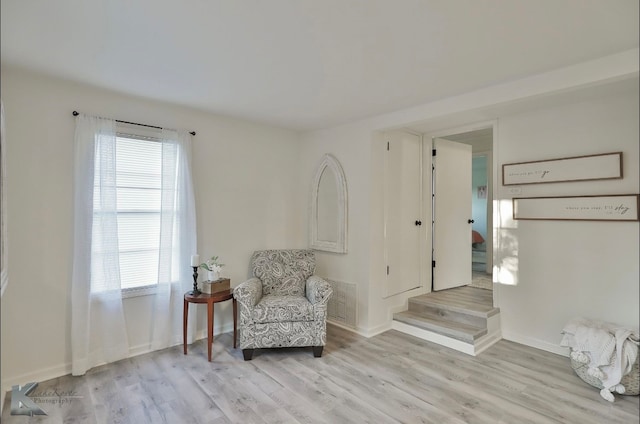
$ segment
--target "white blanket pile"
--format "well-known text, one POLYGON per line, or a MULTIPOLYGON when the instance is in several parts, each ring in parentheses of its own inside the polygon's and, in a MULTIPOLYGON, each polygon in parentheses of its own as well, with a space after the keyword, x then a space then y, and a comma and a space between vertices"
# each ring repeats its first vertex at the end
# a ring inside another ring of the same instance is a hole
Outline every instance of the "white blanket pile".
POLYGON ((562 331, 563 337, 560 346, 571 347, 571 357, 578 362, 588 365, 588 374, 599 379, 602 383, 603 388, 600 393, 602 397, 611 402, 615 401, 612 392, 625 393, 625 388, 620 383, 623 376, 629 373, 637 358, 640 336, 637 329, 631 329, 610 324, 581 318, 577 318, 570 321, 562 331))

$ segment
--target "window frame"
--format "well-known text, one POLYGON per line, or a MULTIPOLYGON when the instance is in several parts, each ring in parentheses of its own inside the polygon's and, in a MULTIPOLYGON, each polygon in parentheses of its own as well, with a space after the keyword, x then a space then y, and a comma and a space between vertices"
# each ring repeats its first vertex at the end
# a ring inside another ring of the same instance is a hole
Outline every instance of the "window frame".
MULTIPOLYGON (((116 134, 116 138, 121 138, 135 140, 155 142, 160 143, 162 142, 160 130, 153 128, 147 128, 125 123, 117 123, 116 134)), ((121 288, 120 290, 122 299, 143 296, 157 295, 158 281, 154 283, 141 285, 133 287, 121 288)))

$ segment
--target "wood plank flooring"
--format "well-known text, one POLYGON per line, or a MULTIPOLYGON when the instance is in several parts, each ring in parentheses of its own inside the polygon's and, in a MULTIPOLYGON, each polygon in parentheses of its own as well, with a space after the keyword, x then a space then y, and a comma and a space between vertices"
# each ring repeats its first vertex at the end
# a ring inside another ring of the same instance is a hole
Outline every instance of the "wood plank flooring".
POLYGON ((601 399, 599 391, 581 381, 571 369, 567 358, 503 340, 475 358, 396 331, 389 331, 369 339, 330 325, 328 329, 328 343, 321 358, 314 358, 311 349, 256 350, 253 361, 245 362, 239 349, 233 349, 231 334, 217 335, 213 348, 213 363, 206 360, 206 343, 203 339, 190 346, 188 355, 184 356, 179 346, 117 362, 93 369, 83 377, 66 376, 40 383, 33 393, 43 396, 70 393, 79 397, 62 404, 36 402, 49 414, 45 417, 10 416, 10 393, 3 408, 2 422, 7 424, 40 423, 170 423, 270 423, 452 423, 581 423, 634 423, 639 421, 639 396, 617 396, 614 404, 601 399))
POLYGON ((468 286, 472 287, 479 288, 487 290, 493 290, 492 275, 487 273, 483 271, 472 271, 472 277, 471 284, 468 286))
POLYGON ((493 306, 493 295, 492 291, 477 288, 468 286, 462 286, 444 290, 431 292, 410 298, 410 302, 423 303, 430 305, 439 305, 443 308, 449 310, 458 310, 467 313, 477 312, 482 316, 486 317, 491 316, 500 310, 493 306))

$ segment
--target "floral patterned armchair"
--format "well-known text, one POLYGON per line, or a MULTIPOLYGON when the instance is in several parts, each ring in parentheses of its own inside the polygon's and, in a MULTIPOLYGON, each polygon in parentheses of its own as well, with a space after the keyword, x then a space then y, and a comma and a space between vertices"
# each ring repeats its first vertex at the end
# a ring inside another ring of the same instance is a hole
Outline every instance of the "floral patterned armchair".
POLYGON ((251 261, 251 267, 254 277, 242 283, 234 289, 234 296, 240 306, 240 344, 245 360, 251 360, 255 348, 296 347, 313 346, 314 357, 320 357, 326 341, 326 325, 327 303, 333 291, 330 285, 321 278, 313 275, 315 268, 315 255, 313 250, 267 250, 254 252, 251 261))

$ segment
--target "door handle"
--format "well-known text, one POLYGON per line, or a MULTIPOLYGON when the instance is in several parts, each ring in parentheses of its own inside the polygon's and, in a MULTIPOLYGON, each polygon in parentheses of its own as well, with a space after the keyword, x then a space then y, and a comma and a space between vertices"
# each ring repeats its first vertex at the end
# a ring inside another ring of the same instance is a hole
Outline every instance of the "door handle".
POLYGON ((468 219, 468 223, 471 224, 475 222, 473 219, 468 219))

